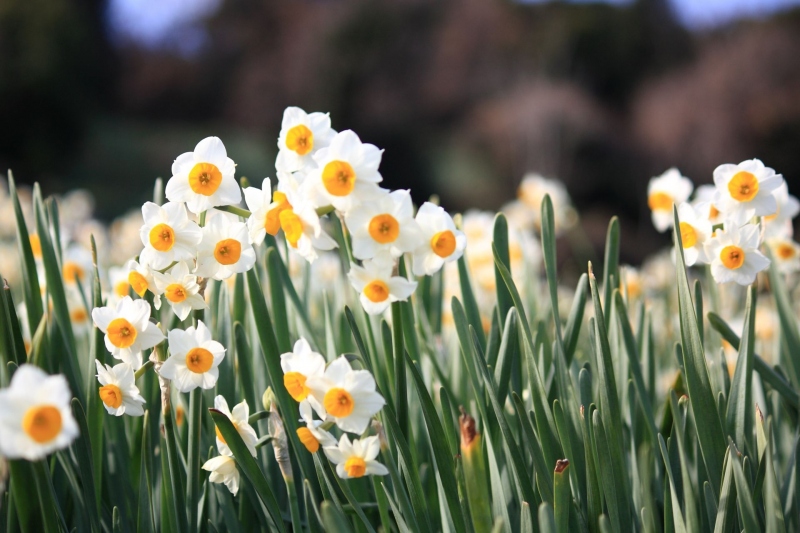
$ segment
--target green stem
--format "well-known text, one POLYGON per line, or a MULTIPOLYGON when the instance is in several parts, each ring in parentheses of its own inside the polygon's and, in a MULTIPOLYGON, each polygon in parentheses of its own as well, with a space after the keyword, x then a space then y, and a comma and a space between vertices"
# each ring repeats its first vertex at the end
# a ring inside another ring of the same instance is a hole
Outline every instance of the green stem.
POLYGON ((297 491, 293 479, 289 478, 284 478, 289 499, 290 512, 293 526, 296 524, 296 531, 300 531, 300 524, 301 524, 299 504, 297 495, 297 491))
POLYGON ((154 364, 153 361, 149 360, 143 364, 142 367, 137 370, 134 375, 135 380, 137 380, 145 374, 147 370, 151 368, 154 364))
POLYGON ((189 432, 188 453, 187 468, 188 472, 187 495, 187 504, 190 530, 195 530, 198 526, 198 505, 201 485, 200 480, 200 442, 202 418, 202 389, 197 388, 190 392, 190 416, 188 428, 189 432))
POLYGON ((249 218, 252 213, 248 210, 241 208, 233 206, 218 206, 214 209, 225 212, 231 213, 238 216, 245 218, 249 218))
POLYGON ((316 212, 319 217, 325 216, 326 215, 332 213, 335 209, 332 205, 328 205, 326 206, 320 207, 316 209, 316 212))
POLYGON ((395 372, 395 410, 402 433, 408 441, 409 435, 408 402, 405 367, 403 327, 403 323, 400 302, 391 303, 392 323, 393 353, 395 372))
POLYGON ((250 415, 248 419, 248 423, 252 425, 253 424, 258 421, 269 417, 271 412, 267 411, 260 411, 250 415))

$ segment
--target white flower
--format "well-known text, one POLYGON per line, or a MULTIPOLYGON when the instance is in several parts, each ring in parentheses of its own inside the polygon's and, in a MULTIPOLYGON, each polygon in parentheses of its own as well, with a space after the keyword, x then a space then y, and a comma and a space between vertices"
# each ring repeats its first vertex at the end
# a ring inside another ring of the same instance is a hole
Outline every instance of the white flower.
POLYGON ((775 214, 764 216, 763 221, 765 229, 765 235, 768 237, 783 237, 789 239, 793 236, 793 230, 792 219, 800 213, 800 201, 789 193, 785 179, 779 187, 775 189, 772 193, 776 200, 777 208, 775 214))
POLYGON ((332 417, 338 427, 344 431, 360 434, 364 432, 373 416, 386 404, 384 398, 377 392, 374 378, 368 370, 353 370, 345 357, 341 356, 329 364, 322 376, 309 377, 306 383, 317 403, 312 405, 322 419, 332 417), (322 407, 319 411, 317 406, 322 407))
POLYGON ((380 254, 387 254, 397 257, 416 248, 420 241, 420 229, 413 217, 413 206, 409 190, 397 190, 390 192, 382 191, 376 198, 348 212, 345 218, 345 223, 352 236, 352 251, 355 258, 362 260, 371 259, 380 254))
POLYGON ((0 390, 0 454, 10 459, 23 458, 31 461, 41 459, 53 451, 65 448, 79 435, 79 428, 73 416, 70 404, 72 395, 64 375, 50 376, 34 365, 23 364, 15 372, 8 388, 0 390))
POLYGON ((301 418, 301 421, 305 422, 306 427, 301 427, 297 429, 297 437, 310 453, 316 453, 320 447, 336 446, 336 439, 327 431, 320 427, 325 421, 313 419, 313 410, 311 404, 307 401, 302 401, 299 406, 301 418))
POLYGON ((190 211, 197 214, 217 206, 238 204, 241 200, 241 192, 234 178, 235 164, 227 155, 226 149, 218 137, 208 137, 199 142, 193 152, 188 152, 179 156, 172 165, 172 176, 167 184, 165 192, 167 198, 172 202, 185 202, 190 211))
POLYGON ((209 481, 213 483, 223 483, 234 496, 238 493, 239 488, 240 476, 235 461, 231 456, 221 455, 210 459, 203 464, 202 469, 212 472, 209 476, 209 481))
POLYGON ((311 170, 307 179, 321 197, 317 200, 318 206, 332 204, 337 210, 346 212, 365 201, 372 200, 378 196, 380 189, 377 184, 383 180, 378 170, 383 152, 371 144, 362 143, 357 135, 351 129, 336 134, 329 146, 321 149, 313 157, 319 168, 311 170))
POLYGON ((200 277, 224 280, 236 273, 242 273, 252 268, 256 260, 255 252, 250 242, 247 226, 243 222, 233 221, 225 216, 215 216, 209 220, 206 226, 202 230, 203 237, 198 249, 197 266, 194 273, 200 277))
POLYGON ((141 351, 155 346, 163 340, 164 336, 159 327, 149 321, 151 310, 149 303, 144 300, 133 300, 127 295, 114 307, 102 307, 93 309, 92 316, 95 324, 105 335, 104 339, 106 347, 114 357, 130 364, 135 370, 141 366, 141 351))
MULTIPOLYGON (((229 410, 227 402, 223 396, 219 395, 215 397, 214 406, 215 409, 225 414, 231 421, 253 457, 257 454, 255 446, 258 440, 256 432, 250 425, 248 421, 249 417, 249 408, 246 400, 234 406, 233 411, 229 410)), ((232 456, 233 454, 221 434, 218 428, 216 428, 216 442, 219 452, 223 455, 232 456)))
POLYGON ((730 164, 724 164, 717 167, 714 171, 714 182, 716 189, 714 200, 714 206, 728 218, 733 220, 741 226, 754 216, 765 216, 775 214, 777 209, 777 202, 775 197, 772 193, 783 183, 783 178, 772 169, 764 166, 760 160, 752 159, 736 165, 730 164))
POLYGON ((280 226, 278 215, 281 207, 285 202, 285 194, 276 192, 274 197, 271 188, 271 182, 269 178, 265 178, 262 183, 262 188, 248 187, 243 189, 246 204, 251 213, 247 223, 251 242, 256 245, 263 243, 267 233, 274 236, 278 233, 280 226))
POLYGON ((287 107, 284 112, 278 143, 279 152, 276 161, 276 167, 278 171, 293 172, 302 170, 314 164, 313 155, 322 148, 328 146, 336 133, 331 127, 330 116, 326 113, 315 112, 308 114, 299 107, 287 107))
POLYGON ((360 294, 360 301, 364 309, 371 315, 378 315, 384 312, 392 302, 407 300, 416 288, 417 284, 400 276, 392 276, 392 263, 381 260, 364 261, 363 267, 353 264, 348 275, 351 284, 360 294))
POLYGON ((684 255, 685 263, 688 267, 697 263, 698 261, 704 263, 708 262, 705 255, 705 244, 711 236, 712 230, 711 223, 705 218, 704 214, 708 212, 707 206, 703 204, 694 207, 687 202, 683 202, 678 207, 679 228, 684 255))
POLYGON ((99 395, 108 413, 119 417, 125 414, 133 416, 140 416, 144 414, 143 407, 145 401, 135 383, 134 369, 127 363, 121 363, 114 366, 104 365, 96 359, 97 377, 100 384, 99 395))
POLYGON ((138 262, 134 260, 130 260, 123 266, 123 271, 127 272, 127 279, 128 283, 135 293, 142 298, 148 289, 155 295, 157 300, 160 293, 156 286, 153 274, 154 272, 147 264, 138 262))
POLYGON ((166 268, 175 261, 185 261, 194 259, 196 249, 202 238, 202 233, 197 224, 189 220, 185 207, 182 203, 166 203, 162 207, 152 202, 146 202, 142 208, 144 223, 140 230, 140 237, 145 249, 140 254, 140 262, 147 265, 151 268, 159 270, 166 268))
POLYGON ((379 436, 373 436, 362 439, 353 439, 352 445, 347 435, 342 435, 337 446, 325 447, 324 450, 329 460, 335 464, 337 473, 341 479, 357 478, 367 475, 384 475, 388 474, 387 468, 375 459, 380 451, 379 436))
POLYGON ((770 250, 773 258, 776 262, 776 266, 780 272, 787 273, 800 271, 800 245, 788 238, 774 237, 766 238, 766 243, 770 250))
POLYGON ((108 299, 108 303, 115 303, 125 296, 128 296, 131 286, 128 280, 128 270, 124 267, 113 267, 113 266, 108 269, 108 274, 111 290, 108 299))
POLYGON ((172 381, 179 392, 188 392, 198 387, 205 389, 213 388, 217 381, 219 373, 218 367, 224 358, 226 350, 220 343, 212 339, 211 333, 202 321, 198 321, 197 327, 190 327, 185 330, 174 329, 169 331, 168 338, 170 356, 162 365, 159 372, 161 376, 172 381))
POLYGON ((319 377, 324 374, 326 363, 325 358, 320 354, 312 350, 308 342, 301 337, 294 345, 293 351, 281 355, 281 367, 284 373, 284 386, 295 401, 301 402, 307 399, 313 403, 315 410, 320 411, 315 399, 310 394, 310 390, 307 384, 307 380, 313 377, 319 377))
POLYGON ((734 281, 741 285, 746 285, 754 283, 757 273, 769 267, 769 260, 758 250, 759 242, 759 226, 748 224, 740 228, 732 224, 722 230, 717 230, 712 238, 706 243, 706 254, 710 260, 712 276, 719 283, 734 281))
POLYGON ((673 205, 687 201, 692 192, 693 186, 691 181, 685 177, 675 168, 670 168, 660 176, 652 178, 648 185, 648 205, 652 212, 653 224, 659 232, 664 232, 673 225, 673 205))
POLYGON ((575 225, 578 220, 578 215, 572 205, 570 197, 563 183, 556 179, 548 179, 536 173, 527 173, 523 178, 517 191, 518 200, 528 209, 529 221, 537 229, 541 228, 541 205, 546 195, 550 196, 553 207, 555 228, 556 235, 575 225))
POLYGON ((88 332, 91 328, 91 323, 90 316, 85 306, 83 298, 75 291, 67 291, 67 304, 73 331, 77 334, 83 334, 88 332))
POLYGON ((163 293, 166 299, 170 304, 175 314, 180 320, 184 320, 192 310, 206 309, 207 304, 199 292, 200 288, 197 282, 197 276, 190 274, 188 265, 184 262, 180 262, 165 273, 153 272, 154 280, 159 293, 163 293))
POLYGON ((444 209, 429 202, 425 202, 417 212, 416 221, 421 233, 420 245, 413 251, 413 273, 418 276, 431 275, 440 270, 445 262, 451 262, 459 259, 462 255, 466 246, 466 236, 456 228, 452 218, 444 209))
POLYGON ((320 220, 312 203, 305 198, 303 194, 291 190, 286 192, 284 202, 279 213, 280 228, 284 230, 284 236, 291 249, 300 255, 310 263, 314 262, 318 256, 317 250, 327 251, 337 247, 337 242, 322 230, 320 220))
POLYGON ((93 274, 93 264, 91 252, 82 246, 78 245, 71 245, 66 250, 63 257, 62 270, 63 279, 67 288, 75 288, 79 282, 86 292, 90 287, 89 283, 93 274))
POLYGON ((705 184, 699 186, 695 189, 694 198, 691 205, 702 214, 713 226, 724 223, 724 215, 714 206, 713 201, 716 191, 716 186, 705 184))

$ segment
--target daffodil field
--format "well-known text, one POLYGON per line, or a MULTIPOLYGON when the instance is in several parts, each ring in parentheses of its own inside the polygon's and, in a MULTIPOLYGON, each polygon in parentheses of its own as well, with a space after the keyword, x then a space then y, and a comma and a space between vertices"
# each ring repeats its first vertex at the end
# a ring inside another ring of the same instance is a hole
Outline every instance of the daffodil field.
POLYGON ((792 220, 800 209, 782 176, 756 159, 717 167, 712 184, 698 187, 674 168, 651 180, 646 197, 656 229, 672 234, 674 246, 636 268, 620 264, 620 223, 610 219, 603 257, 572 277, 557 263, 557 243, 580 242, 580 219, 561 183, 530 174, 521 183, 517 199, 495 213, 473 211, 451 216, 433 200, 414 207, 409 191, 381 189, 381 150, 349 131, 335 132, 328 115, 287 108, 279 135, 275 179, 254 183, 240 177, 221 139, 209 137, 175 159, 168 180, 156 180, 152 200, 107 226, 93 220, 86 193, 45 198, 40 188, 17 187, 11 173, 0 191, 0 273, 6 275, 0 311, 0 528, 9 532, 256 532, 667 532, 800 531, 800 331, 797 312, 800 247, 792 239, 792 220))

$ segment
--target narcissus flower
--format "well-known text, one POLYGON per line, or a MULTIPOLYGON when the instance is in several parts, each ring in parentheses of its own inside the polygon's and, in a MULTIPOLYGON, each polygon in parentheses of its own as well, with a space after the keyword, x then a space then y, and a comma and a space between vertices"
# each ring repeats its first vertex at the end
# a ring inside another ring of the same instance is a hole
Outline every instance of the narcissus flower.
POLYGON ((188 392, 198 387, 205 389, 213 388, 217 381, 219 373, 218 367, 224 358, 226 350, 220 343, 212 339, 211 332, 202 321, 198 321, 197 327, 190 327, 185 330, 174 329, 169 332, 168 337, 170 356, 162 365, 159 372, 161 376, 172 381, 179 392, 188 392))
POLYGON ((352 238, 352 251, 355 258, 362 260, 371 259, 381 254, 397 257, 416 248, 420 241, 420 229, 413 217, 413 207, 409 190, 397 190, 390 192, 382 192, 373 200, 363 204, 357 209, 349 211, 344 219, 352 238))
POLYGON ((311 377, 305 382, 318 405, 311 405, 316 409, 321 406, 317 413, 323 420, 329 416, 334 420, 338 427, 344 431, 360 434, 364 432, 373 416, 386 404, 384 398, 377 392, 374 378, 368 370, 353 370, 345 357, 341 356, 329 364, 322 376, 311 377))
POLYGON ((703 204, 694 207, 686 201, 678 206, 679 229, 683 248, 685 263, 688 266, 695 265, 698 261, 706 264, 707 260, 705 254, 705 243, 711 237, 712 229, 711 224, 703 214, 708 212, 707 205, 703 204))
POLYGON ((691 181, 685 177, 675 168, 670 168, 660 176, 652 178, 648 185, 648 205, 651 209, 653 224, 659 232, 664 232, 673 225, 673 205, 685 202, 692 193, 693 186, 691 181))
POLYGON ((202 240, 198 248, 197 266, 195 272, 197 276, 221 280, 226 279, 236 273, 242 273, 252 268, 256 260, 255 252, 249 238, 248 228, 244 223, 233 220, 221 213, 209 220, 206 226, 202 230, 202 240))
POLYGON ((392 276, 393 266, 391 262, 379 260, 365 261, 361 267, 353 264, 348 275, 351 284, 360 294, 359 300, 366 311, 372 315, 378 315, 384 312, 392 302, 407 300, 416 288, 417 283, 400 276, 392 276))
POLYGON ((773 237, 767 239, 766 243, 769 248, 778 270, 784 273, 788 273, 800 271, 800 245, 789 238, 773 237))
POLYGON ((445 262, 452 262, 461 257, 466 246, 466 236, 456 228, 452 218, 444 209, 429 202, 425 202, 417 212, 416 221, 421 233, 420 243, 413 252, 413 273, 418 276, 431 275, 441 269, 445 262))
POLYGON ((715 207, 729 219, 740 225, 744 224, 754 216, 767 216, 777 213, 777 202, 773 193, 783 182, 782 176, 769 167, 765 167, 759 159, 752 159, 736 165, 730 164, 724 164, 717 167, 714 171, 714 182, 716 189, 714 200, 715 207))
POLYGON ((262 244, 267 234, 276 235, 280 229, 279 214, 280 210, 285 201, 285 194, 277 191, 273 196, 271 188, 271 182, 270 178, 264 178, 261 189, 254 187, 247 187, 243 190, 246 204, 251 213, 247 221, 251 243, 256 246, 262 244))
POLYGON ((351 443, 347 435, 342 435, 337 446, 325 447, 324 451, 329 460, 335 464, 337 473, 341 479, 359 478, 368 475, 387 475, 389 470, 383 465, 375 460, 380 451, 379 436, 373 436, 362 439, 354 439, 351 443))
POLYGON ((130 364, 135 370, 142 365, 141 356, 142 350, 152 348, 165 338, 159 327, 149 321, 151 310, 149 303, 144 300, 133 300, 127 295, 114 307, 102 307, 93 309, 92 316, 95 324, 105 335, 104 339, 106 347, 114 357, 130 364))
POLYGON ((357 135, 351 129, 336 134, 329 146, 321 149, 313 156, 318 168, 310 171, 308 179, 321 197, 318 202, 319 206, 331 204, 339 211, 346 212, 366 201, 372 200, 379 195, 380 189, 377 184, 383 180, 378 170, 383 152, 371 144, 362 143, 357 135))
POLYGON ((793 230, 792 219, 800 213, 800 201, 795 197, 789 194, 787 185, 785 179, 779 187, 775 189, 772 193, 776 200, 777 208, 774 214, 765 216, 763 219, 766 237, 781 237, 789 239, 793 236, 793 230))
POLYGON ((159 294, 163 294, 175 314, 180 320, 184 320, 192 310, 206 309, 207 304, 199 293, 200 287, 197 282, 197 276, 190 274, 188 265, 184 262, 180 262, 165 273, 153 272, 154 280, 159 294))
POLYGON ((67 287, 75 287, 79 282, 82 286, 84 290, 88 290, 90 280, 93 273, 93 264, 91 252, 82 246, 78 245, 71 245, 66 250, 63 257, 62 270, 63 279, 67 287))
MULTIPOLYGON (((281 366, 284 373, 284 386, 295 401, 301 402, 307 399, 312 402, 317 402, 310 394, 310 390, 307 384, 309 378, 322 376, 325 370, 326 362, 322 355, 312 350, 309 344, 305 339, 301 338, 294 344, 293 351, 281 355, 281 366)), ((317 405, 315 409, 319 410, 317 405)))
POLYGON ((96 359, 97 377, 101 386, 99 390, 99 396, 102 401, 107 412, 118 417, 127 414, 133 416, 143 416, 143 407, 145 401, 135 383, 134 369, 127 363, 121 363, 114 366, 104 365, 96 359))
POLYGON ((710 261, 712 275, 718 283, 734 281, 741 285, 748 285, 754 283, 757 273, 769 267, 769 260, 758 250, 759 244, 759 227, 750 223, 740 228, 731 224, 723 230, 717 230, 712 238, 706 243, 706 253, 710 261))
POLYGON ((203 464, 202 469, 211 472, 209 476, 209 481, 213 483, 223 483, 234 496, 238 493, 239 488, 240 476, 234 459, 231 456, 221 455, 210 459, 203 464))
MULTIPOLYGON (((127 276, 127 281, 130 287, 141 299, 148 289, 157 297, 160 293, 157 289, 153 275, 153 270, 146 264, 138 262, 134 260, 130 260, 124 265, 123 270, 127 276)), ((118 292, 118 287, 114 285, 114 290, 118 292)))
MULTIPOLYGON (((256 432, 250 425, 248 421, 249 417, 249 408, 246 400, 234 406, 233 411, 229 410, 227 402, 223 396, 219 395, 215 397, 214 408, 223 413, 229 418, 244 442, 253 457, 257 454, 255 446, 258 440, 256 432)), ((216 443, 219 451, 222 455, 229 456, 234 455, 225 441, 218 428, 216 428, 216 443)))
POLYGON ((297 107, 288 107, 284 112, 278 143, 279 152, 276 161, 276 167, 278 171, 293 172, 302 170, 314 165, 313 155, 322 148, 328 146, 337 132, 331 128, 330 116, 326 113, 315 112, 309 114, 297 107))
POLYGON ((202 232, 197 224, 189 220, 185 207, 182 203, 166 203, 162 207, 152 202, 146 202, 142 208, 144 223, 140 230, 140 237, 145 249, 140 253, 140 262, 154 269, 159 270, 166 268, 175 261, 185 261, 194 259, 196 249, 202 238, 202 232))
POLYGON ((311 264, 318 258, 318 250, 325 251, 331 250, 337 247, 337 242, 322 229, 319 217, 312 203, 300 193, 293 191, 287 191, 279 215, 280 226, 284 233, 284 237, 292 250, 299 254, 311 264))
POLYGON ((22 458, 33 461, 43 458, 53 451, 65 448, 79 435, 79 428, 73 416, 70 404, 72 395, 64 375, 50 376, 34 365, 22 364, 14 374, 9 387, 0 390, 0 454, 10 459, 22 458))
POLYGON ((517 196, 521 204, 525 206, 531 222, 537 230, 541 228, 541 206, 545 196, 549 195, 552 201, 556 235, 574 226, 578 220, 578 215, 572 205, 570 196, 563 183, 556 179, 548 179, 536 173, 528 173, 523 178, 517 190, 517 196))
POLYGON ((724 215, 714 206, 713 202, 716 191, 716 186, 704 184, 697 187, 694 192, 694 197, 691 203, 701 215, 702 214, 713 226, 724 223, 724 215))
POLYGON ((172 176, 168 182, 165 191, 166 197, 172 202, 185 202, 190 211, 197 214, 216 206, 238 204, 241 200, 241 192, 234 178, 235 164, 227 155, 226 149, 218 137, 208 137, 199 142, 193 152, 188 152, 179 156, 172 165, 172 176))
POLYGON ((308 401, 302 401, 299 406, 301 419, 306 425, 306 427, 301 427, 297 429, 297 434, 299 439, 310 453, 316 453, 320 447, 336 446, 336 439, 327 431, 319 427, 324 424, 324 420, 313 420, 313 409, 311 405, 308 401))

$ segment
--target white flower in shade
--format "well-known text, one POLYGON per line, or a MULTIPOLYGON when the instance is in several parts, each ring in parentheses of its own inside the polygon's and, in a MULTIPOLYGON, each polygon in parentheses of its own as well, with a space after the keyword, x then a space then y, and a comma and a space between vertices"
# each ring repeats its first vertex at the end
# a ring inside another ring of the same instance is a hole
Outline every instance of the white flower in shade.
POLYGON ((127 363, 121 363, 114 366, 105 365, 96 360, 97 375, 98 381, 102 385, 99 389, 99 395, 108 413, 117 416, 125 414, 133 416, 141 416, 144 412, 143 407, 145 401, 135 383, 134 369, 127 363))
POLYGON ((124 267, 110 267, 108 270, 108 274, 111 290, 108 299, 108 303, 115 303, 125 296, 128 296, 131 286, 128 280, 128 270, 124 267))
POLYGON ((192 310, 206 309, 207 304, 199 292, 200 288, 197 282, 197 276, 190 274, 188 265, 184 262, 180 262, 165 273, 153 272, 154 279, 158 292, 163 294, 165 298, 170 304, 175 314, 180 320, 184 320, 192 310))
POLYGON ((681 174, 676 168, 670 168, 660 176, 652 178, 648 185, 648 205, 651 209, 653 224, 659 232, 664 232, 674 224, 673 213, 673 205, 678 205, 688 200, 693 190, 692 182, 681 174))
POLYGON ((706 253, 710 261, 712 274, 715 280, 719 283, 734 281, 741 285, 746 285, 754 283, 757 273, 769 267, 769 260, 758 250, 759 244, 759 226, 751 224, 747 224, 741 228, 731 224, 723 230, 717 230, 706 245, 706 253))
POLYGON ((140 262, 153 269, 160 270, 167 267, 175 261, 185 261, 194 259, 197 247, 201 240, 202 233, 198 225, 190 220, 183 204, 170 202, 160 206, 152 202, 147 202, 142 207, 144 223, 140 230, 140 237, 144 247, 140 255, 140 262))
MULTIPOLYGON (((229 418, 244 442, 253 457, 257 454, 255 446, 258 440, 256 432, 250 425, 248 421, 249 417, 249 408, 246 400, 234 406, 233 411, 229 410, 227 402, 223 396, 219 395, 215 397, 214 408, 223 413, 229 418)), ((233 454, 221 434, 218 428, 216 428, 216 442, 219 452, 223 455, 228 456, 232 456, 233 454)))
POLYGON ((384 312, 392 302, 407 300, 416 288, 417 283, 400 276, 392 276, 393 263, 382 260, 364 261, 363 266, 352 264, 348 277, 352 285, 360 294, 359 299, 364 309, 371 315, 378 315, 384 312))
POLYGON ((62 265, 62 273, 65 284, 67 288, 76 287, 79 282, 85 291, 89 289, 93 273, 93 264, 91 252, 82 246, 78 245, 70 245, 64 253, 62 265))
POLYGON ((341 430, 359 434, 364 432, 373 416, 384 406, 385 400, 376 390, 376 386, 374 378, 368 370, 353 370, 345 357, 341 356, 329 364, 323 375, 310 377, 306 382, 312 396, 317 400, 317 404, 312 404, 320 417, 324 419, 330 416, 341 430), (317 406, 322 406, 319 411, 317 406))
POLYGON ((92 316, 95 324, 105 335, 104 339, 106 347, 114 357, 130 364, 135 370, 141 366, 141 351, 155 346, 163 340, 164 336, 159 327, 149 321, 151 310, 149 303, 144 300, 133 300, 127 295, 114 307, 102 307, 93 309, 92 316))
POLYGON ((286 192, 284 203, 279 212, 280 227, 284 232, 284 236, 291 249, 300 255, 311 264, 318 258, 318 250, 327 251, 337 247, 337 242, 322 229, 319 217, 312 203, 306 199, 304 195, 292 190, 286 192))
POLYGON ((788 238, 774 237, 766 238, 766 243, 770 250, 773 259, 775 260, 777 269, 784 273, 788 273, 800 271, 800 245, 788 238))
POLYGON ((383 465, 375 460, 380 451, 379 436, 373 436, 362 439, 354 439, 351 443, 347 435, 342 435, 337 446, 325 447, 324 450, 326 455, 332 463, 336 464, 336 471, 340 478, 344 479, 357 478, 367 475, 387 475, 389 470, 383 465))
POLYGON ((537 229, 541 228, 541 205, 546 195, 550 196, 553 207, 555 230, 557 234, 574 226, 578 220, 578 215, 572 205, 570 196, 563 183, 556 179, 548 179, 536 173, 528 173, 523 178, 517 191, 518 200, 527 208, 532 225, 537 229))
POLYGON ((397 257, 416 248, 420 242, 420 229, 413 217, 413 206, 409 190, 395 190, 390 193, 383 191, 373 200, 362 205, 346 214, 345 223, 352 236, 352 251, 355 258, 362 260, 371 259, 381 254, 397 257))
POLYGON ((724 215, 714 206, 713 202, 716 191, 716 186, 705 184, 697 187, 694 193, 694 198, 691 203, 694 208, 698 210, 713 226, 724 223, 724 215))
POLYGON ((199 142, 193 152, 188 152, 179 156, 172 165, 172 176, 168 182, 165 191, 166 197, 172 202, 185 202, 190 211, 197 214, 217 206, 238 204, 241 200, 241 192, 234 178, 235 164, 227 155, 226 149, 218 137, 208 137, 199 142))
POLYGON ((321 428, 325 421, 313 419, 313 409, 311 405, 308 401, 302 401, 299 406, 301 418, 301 421, 305 423, 307 427, 301 427, 297 429, 298 438, 310 453, 316 453, 320 447, 336 446, 336 439, 327 431, 321 428))
POLYGON ((174 329, 169 331, 168 338, 170 356, 161 366, 159 373, 162 377, 171 380, 180 392, 188 392, 198 387, 205 389, 213 388, 217 381, 219 374, 218 366, 224 358, 226 351, 222 344, 212 339, 211 333, 202 321, 198 321, 197 327, 190 327, 185 330, 174 329))
POLYGON ((300 402, 307 400, 313 403, 315 410, 321 411, 314 397, 310 395, 310 390, 307 384, 308 378, 323 376, 326 364, 325 358, 320 354, 312 350, 308 342, 301 337, 294 345, 293 351, 281 355, 281 366, 284 373, 284 386, 295 401, 300 402))
POLYGON ((234 496, 238 493, 240 480, 240 476, 235 461, 231 456, 221 455, 210 459, 203 464, 202 469, 211 472, 209 476, 209 481, 213 483, 223 483, 234 496))
POLYGON ((452 262, 461 257, 466 246, 466 236, 456 228, 452 218, 444 209, 429 202, 425 202, 417 212, 416 221, 421 232, 420 243, 413 252, 413 273, 418 276, 431 275, 441 269, 445 262, 452 262))
POLYGON ((153 274, 154 272, 147 264, 141 263, 134 260, 130 260, 124 265, 123 270, 127 276, 127 281, 131 289, 140 297, 143 297, 148 289, 157 297, 160 293, 156 286, 153 274))
POLYGON ((73 331, 77 334, 84 334, 91 330, 91 321, 89 313, 85 307, 84 300, 77 291, 73 291, 67 290, 67 304, 73 331))
POLYGON ((787 185, 784 179, 779 187, 775 189, 772 193, 776 200, 777 208, 775 214, 764 216, 763 221, 765 229, 765 235, 768 237, 783 237, 789 239, 793 236, 793 230, 792 219, 800 213, 800 200, 789 194, 787 185))
POLYGON ((687 202, 683 202, 678 207, 679 228, 684 255, 685 263, 689 267, 699 262, 704 263, 708 262, 705 255, 705 244, 711 236, 712 230, 711 223, 706 219, 704 215, 707 211, 707 206, 701 203, 698 207, 694 207, 687 202))
POLYGON ((328 147, 322 148, 313 156, 318 168, 311 170, 307 179, 321 197, 317 199, 318 206, 331 204, 339 211, 347 212, 356 206, 376 198, 381 190, 377 184, 383 180, 378 170, 383 152, 371 144, 362 143, 357 135, 351 129, 336 134, 328 147))
POLYGON ((64 375, 50 376, 34 365, 24 364, 15 371, 8 388, 0 389, 0 454, 9 459, 26 459, 31 461, 41 459, 53 451, 65 448, 79 435, 78 425, 73 416, 70 404, 72 395, 64 375))
POLYGON ((767 216, 777 213, 777 202, 773 193, 784 181, 782 176, 769 167, 765 167, 759 159, 752 159, 736 165, 730 164, 724 164, 717 167, 714 171, 714 182, 716 189, 714 200, 714 206, 728 218, 733 220, 736 224, 743 225, 754 216, 767 216))
POLYGON ((313 155, 322 148, 328 146, 337 132, 331 128, 330 116, 326 113, 315 112, 309 114, 297 107, 287 107, 284 112, 278 143, 279 152, 276 161, 276 167, 279 171, 292 172, 302 170, 314 164, 313 155))
POLYGON ((200 277, 222 280, 230 277, 236 273, 242 273, 252 268, 256 260, 256 254, 250 242, 248 228, 244 223, 232 220, 225 216, 215 216, 209 220, 206 226, 202 230, 203 237, 198 248, 197 266, 194 273, 200 277))

